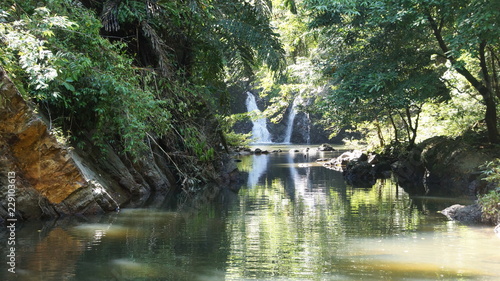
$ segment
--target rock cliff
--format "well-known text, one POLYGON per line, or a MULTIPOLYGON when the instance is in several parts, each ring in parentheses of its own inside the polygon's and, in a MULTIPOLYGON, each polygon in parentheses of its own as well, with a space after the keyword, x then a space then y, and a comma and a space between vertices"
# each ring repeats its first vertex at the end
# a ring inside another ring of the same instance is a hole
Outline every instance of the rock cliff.
POLYGON ((92 214, 115 210, 127 202, 145 200, 153 191, 165 194, 174 189, 176 185, 174 177, 163 159, 153 154, 148 158, 134 164, 119 156, 110 148, 105 156, 99 155, 91 145, 84 151, 74 150, 59 142, 50 131, 40 115, 36 113, 34 106, 23 98, 4 70, 0 68, 0 187, 0 217, 4 219, 9 215, 8 194, 8 187, 15 186, 15 216, 21 220, 60 216, 70 214, 92 214))

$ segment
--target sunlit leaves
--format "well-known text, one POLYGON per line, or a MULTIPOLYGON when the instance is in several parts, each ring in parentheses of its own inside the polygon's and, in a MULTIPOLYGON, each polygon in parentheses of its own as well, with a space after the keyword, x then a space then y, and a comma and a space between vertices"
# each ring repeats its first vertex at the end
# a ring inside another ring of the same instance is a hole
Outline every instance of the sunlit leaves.
POLYGON ((0 39, 11 52, 15 52, 18 58, 18 62, 12 61, 10 62, 19 64, 21 68, 25 70, 28 75, 28 79, 35 90, 44 89, 48 87, 48 83, 56 78, 58 74, 58 70, 54 65, 57 59, 51 51, 45 47, 46 39, 54 35, 52 28, 71 29, 77 25, 65 17, 51 15, 47 8, 36 8, 33 18, 27 18, 19 20, 9 20, 9 15, 8 11, 2 11, 2 21, 0 24, 0 39))
POLYGON ((447 86, 453 88, 463 87, 443 76, 446 67, 452 68, 465 77, 484 98, 484 103, 488 104, 486 117, 490 140, 496 140, 494 101, 490 98, 495 93, 488 93, 489 90, 498 89, 498 62, 497 57, 499 41, 498 26, 500 22, 498 1, 483 1, 479 0, 459 1, 428 0, 424 1, 405 0, 401 1, 343 1, 305 0, 305 7, 314 17, 311 26, 320 30, 320 49, 325 59, 325 76, 335 86, 318 101, 319 112, 323 112, 326 120, 355 124, 364 118, 369 121, 375 115, 379 120, 408 106, 413 107, 424 102, 444 102, 448 96, 443 82, 447 80, 447 86))

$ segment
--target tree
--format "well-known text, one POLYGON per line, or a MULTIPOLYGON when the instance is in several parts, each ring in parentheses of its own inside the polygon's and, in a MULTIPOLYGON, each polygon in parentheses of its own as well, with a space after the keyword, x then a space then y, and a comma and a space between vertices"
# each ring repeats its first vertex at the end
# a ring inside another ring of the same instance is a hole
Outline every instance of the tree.
POLYGON ((401 14, 387 18, 389 14, 379 3, 351 2, 347 4, 342 1, 329 2, 329 6, 316 6, 319 3, 311 1, 314 6, 307 6, 315 12, 315 18, 312 24, 313 28, 323 28, 323 55, 327 61, 325 69, 326 76, 330 78, 331 90, 319 100, 321 110, 329 120, 344 125, 360 123, 369 120, 389 122, 394 128, 395 141, 399 141, 399 130, 403 129, 407 137, 408 146, 412 147, 416 141, 420 109, 423 103, 435 99, 447 98, 446 88, 440 78, 443 69, 436 68, 431 58, 434 46, 427 43, 430 36, 420 30, 409 30, 414 19, 411 14, 401 14), (396 126, 395 118, 400 118, 403 128, 396 126))
POLYGON ((486 108, 484 119, 487 127, 489 141, 493 143, 500 143, 500 138, 497 123, 496 97, 500 96, 497 69, 500 63, 497 58, 500 35, 497 27, 500 22, 500 3, 496 1, 488 1, 472 0, 470 1, 426 1, 422 3, 411 1, 411 5, 420 16, 426 19, 442 52, 438 54, 447 59, 453 68, 464 77, 481 95, 486 108), (475 77, 473 70, 477 65, 467 65, 463 58, 465 54, 470 54, 475 58, 480 70, 480 74, 475 77))
POLYGON ((279 71, 284 65, 282 49, 276 33, 270 27, 270 5, 265 1, 256 1, 253 5, 246 1, 215 1, 199 0, 177 1, 123 0, 109 0, 102 2, 84 1, 85 5, 97 11, 100 15, 104 26, 103 35, 127 42, 131 53, 135 54, 138 66, 153 67, 166 76, 172 75, 173 72, 180 73, 187 79, 194 79, 196 83, 214 83, 224 78, 224 70, 240 68, 246 70, 245 75, 251 73, 254 65, 260 62, 265 64, 274 71, 279 71))
MULTIPOLYGON (((326 96, 327 104, 324 108, 354 106, 356 111, 343 120, 359 120, 358 112, 366 112, 362 107, 355 107, 359 100, 370 100, 375 101, 386 110, 403 109, 406 113, 406 126, 410 132, 415 131, 417 118, 413 126, 410 121, 411 109, 427 99, 438 99, 446 94, 443 85, 441 75, 443 71, 438 61, 429 59, 437 55, 449 61, 449 66, 466 78, 482 97, 486 107, 485 118, 490 142, 498 142, 496 99, 498 95, 498 61, 496 53, 499 39, 498 28, 499 13, 498 4, 487 1, 415 1, 411 0, 399 1, 334 1, 310 0, 305 2, 305 6, 314 16, 312 28, 322 28, 325 56, 329 60, 326 68, 327 76, 331 77, 334 90, 326 96), (473 64, 465 59, 469 55, 473 57, 473 64), (379 98, 383 95, 387 95, 382 104, 379 98), (475 69, 479 70, 480 76, 473 75, 475 69)), ((414 138, 409 137, 411 146, 414 138)))

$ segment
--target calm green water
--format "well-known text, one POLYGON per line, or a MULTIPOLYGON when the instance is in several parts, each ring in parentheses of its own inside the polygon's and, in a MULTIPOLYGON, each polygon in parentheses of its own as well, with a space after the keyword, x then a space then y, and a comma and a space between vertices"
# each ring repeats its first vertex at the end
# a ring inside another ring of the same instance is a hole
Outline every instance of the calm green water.
MULTIPOLYGON (((37 222, 23 225, 15 232, 18 243, 16 274, 8 274, 6 264, 2 262, 0 280, 250 280, 500 280, 500 238, 493 233, 491 228, 467 227, 447 220, 435 211, 455 202, 430 198, 412 199, 390 180, 380 181, 371 189, 356 189, 345 185, 340 173, 315 165, 314 160, 327 154, 280 153, 280 154, 241 157, 240 169, 248 173, 248 177, 239 193, 224 192, 212 204, 199 204, 187 211, 177 212, 157 208, 125 209, 120 212, 92 218, 69 219, 46 223, 37 222)), ((1 243, 0 250, 6 254, 6 243, 1 243)), ((1 241, 6 241, 4 232, 1 241)))

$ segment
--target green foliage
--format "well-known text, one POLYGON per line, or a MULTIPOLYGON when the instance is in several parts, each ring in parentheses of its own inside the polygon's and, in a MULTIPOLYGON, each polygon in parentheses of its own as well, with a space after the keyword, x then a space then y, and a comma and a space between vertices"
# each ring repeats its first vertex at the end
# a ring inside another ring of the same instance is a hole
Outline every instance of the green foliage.
POLYGON ((248 119, 250 117, 245 113, 240 114, 234 114, 226 116, 218 116, 218 118, 222 119, 221 125, 223 126, 222 130, 226 139, 227 145, 235 147, 238 146, 248 145, 251 140, 251 133, 245 134, 241 134, 233 132, 232 129, 236 122, 248 119))
POLYGON ((494 224, 499 223, 500 221, 500 192, 498 191, 490 191, 489 193, 480 197, 478 201, 482 208, 482 212, 483 212, 482 216, 483 220, 488 221, 494 224))
POLYGON ((494 224, 500 223, 500 158, 495 160, 487 163, 482 167, 483 169, 484 180, 493 185, 497 187, 488 193, 483 195, 479 197, 478 202, 481 205, 483 213, 483 219, 490 222, 494 224))
POLYGON ((56 66, 58 59, 53 52, 46 47, 47 39, 54 36, 53 28, 59 28, 69 30, 73 29, 77 27, 75 23, 62 16, 51 16, 49 10, 44 7, 36 8, 33 15, 17 20, 7 11, 0 9, 0 39, 4 46, 0 51, 0 57, 2 57, 2 65, 6 66, 8 71, 16 72, 16 68, 20 68, 28 75, 29 86, 36 90, 46 89, 49 82, 55 79, 58 75, 58 69, 56 66))
POLYGON ((176 170, 181 183, 187 185, 207 181, 216 176, 219 143, 223 142, 221 121, 225 117, 216 117, 215 112, 228 112, 214 98, 224 99, 224 72, 233 66, 246 65, 250 68, 258 64, 267 64, 272 71, 278 72, 283 63, 280 44, 270 26, 264 3, 249 4, 245 1, 230 1, 213 3, 209 1, 190 1, 188 6, 182 1, 124 1, 86 2, 87 7, 75 2, 63 0, 39 1, 8 1, 0 4, 0 56, 2 66, 6 68, 20 90, 30 99, 38 103, 39 107, 48 117, 55 134, 69 136, 77 146, 90 136, 93 144, 105 148, 112 147, 134 161, 151 153, 157 147, 176 170))
POLYGON ((487 163, 481 168, 485 169, 483 170, 484 180, 488 182, 497 186, 497 189, 500 189, 500 158, 495 160, 487 163))
MULTIPOLYGON (((498 4, 481 1, 348 1, 305 0, 302 7, 310 12, 312 19, 309 24, 310 28, 318 31, 319 51, 323 64, 324 76, 330 87, 317 97, 317 112, 323 115, 324 122, 336 127, 351 125, 356 127, 362 124, 366 128, 392 128, 392 136, 396 142, 405 135, 410 146, 415 142, 420 125, 424 124, 431 129, 435 129, 429 119, 436 116, 436 121, 449 118, 448 122, 438 134, 450 134, 448 128, 455 127, 452 134, 471 126, 481 118, 477 110, 482 108, 491 141, 496 140, 496 112, 494 95, 499 91, 497 70, 500 62, 496 59, 499 41, 494 26, 498 25, 498 4), (470 108, 461 93, 468 93, 469 103, 476 105, 476 110, 470 108), (477 104, 476 97, 479 93, 486 107, 477 104), (453 97, 458 97, 459 101, 450 101, 449 90, 454 91, 453 97), (465 106, 464 118, 460 117, 460 104, 465 106), (433 110, 431 104, 440 108, 442 103, 447 110, 433 110), (365 122, 374 123, 367 127, 365 122), (463 79, 456 79, 457 73, 463 79), (422 122, 421 117, 428 119, 422 122), (470 89, 477 90, 473 94, 470 89)), ((379 139, 383 130, 378 130, 379 139)))
MULTIPOLYGON (((275 0, 273 3, 273 9, 274 19, 272 23, 280 37, 286 57, 287 66, 282 76, 276 77, 272 72, 265 68, 260 68, 255 77, 255 83, 260 89, 260 97, 264 97, 271 103, 264 112, 271 122, 277 123, 281 122, 286 111, 292 104, 295 97, 299 96, 306 98, 311 95, 318 87, 314 85, 320 78, 320 72, 313 60, 316 56, 315 49, 317 46, 317 33, 313 30, 309 30, 307 25, 308 15, 303 9, 299 9, 298 3, 294 1, 287 1, 275 0)), ((306 111, 306 106, 300 109, 306 111)))
MULTIPOLYGON (((100 24, 92 13, 85 9, 72 6, 72 11, 79 16, 70 21, 67 16, 55 16, 46 8, 37 8, 33 15, 24 15, 17 20, 13 8, 9 17, 3 25, 8 32, 1 39, 8 47, 5 51, 9 60, 3 62, 8 70, 16 77, 27 76, 29 83, 26 91, 34 100, 45 104, 49 115, 54 117, 55 126, 60 126, 67 132, 73 131, 76 138, 80 132, 93 131, 93 137, 97 144, 103 146, 107 143, 113 143, 119 137, 124 152, 139 156, 148 149, 145 142, 146 132, 154 131, 162 135, 169 127, 170 113, 164 110, 165 101, 155 99, 154 94, 141 86, 141 81, 135 70, 131 67, 132 59, 124 54, 124 43, 111 43, 99 36, 100 24)), ((19 88, 23 88, 22 79, 18 84, 19 88)))

